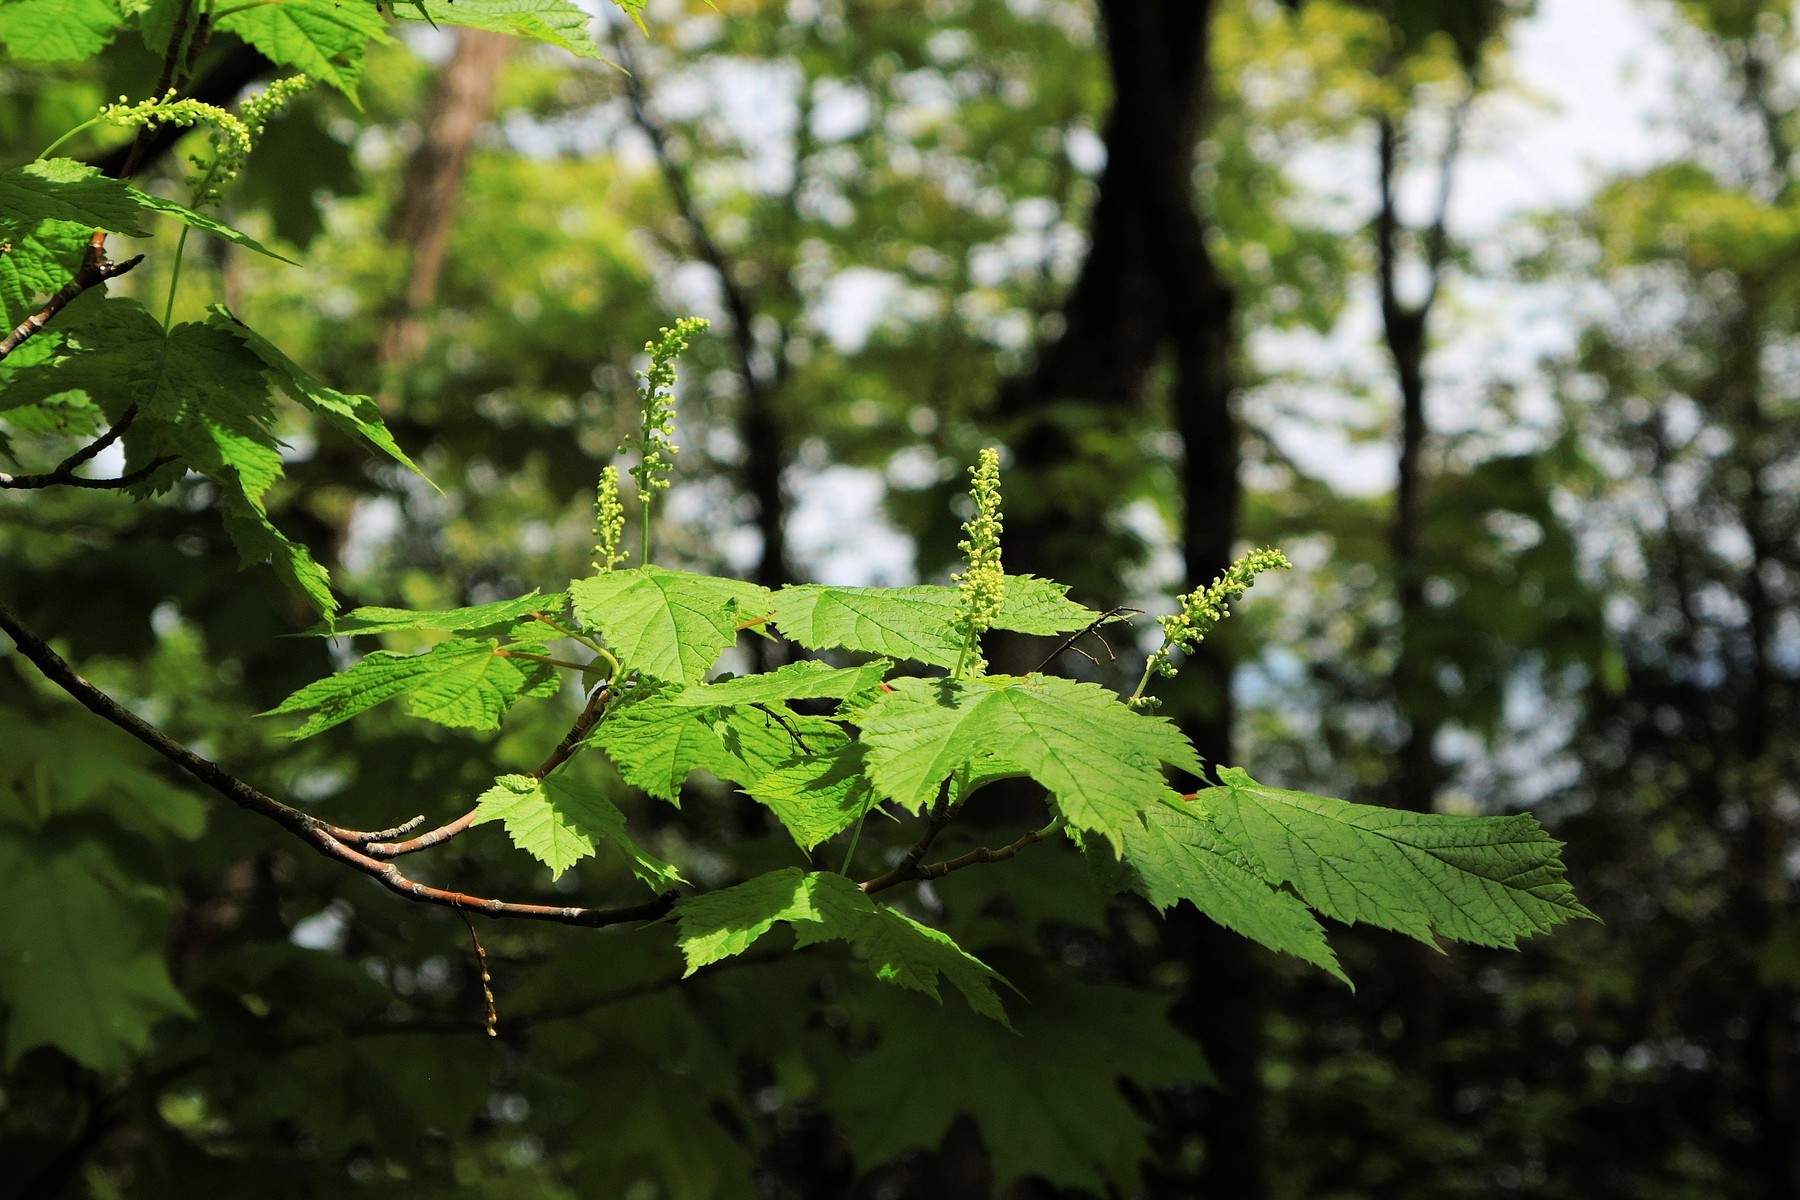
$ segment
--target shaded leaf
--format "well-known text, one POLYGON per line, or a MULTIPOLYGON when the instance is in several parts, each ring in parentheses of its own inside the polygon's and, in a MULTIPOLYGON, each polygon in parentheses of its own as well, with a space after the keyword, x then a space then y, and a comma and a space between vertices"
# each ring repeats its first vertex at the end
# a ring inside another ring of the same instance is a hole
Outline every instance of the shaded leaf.
POLYGON ((855 882, 839 874, 789 868, 760 876, 737 886, 691 898, 678 905, 679 941, 690 975, 704 965, 742 953, 780 922, 793 926, 798 947, 834 940, 847 940, 862 950, 877 978, 939 998, 937 978, 941 974, 961 991, 973 1010, 1005 1023, 1007 1019, 992 983, 1000 977, 946 936, 870 899, 855 882))
MULTIPOLYGON (((311 712, 306 722, 286 736, 296 739, 311 736, 341 723, 379 704, 404 694, 411 714, 451 727, 485 730, 496 729, 507 710, 522 696, 554 694, 558 681, 554 668, 536 662, 500 655, 497 640, 453 639, 414 656, 376 650, 349 669, 301 688, 265 715, 311 712)), ((541 652, 543 647, 513 646, 524 652, 541 652)))
POLYGON ((168 902, 160 893, 129 880, 109 853, 96 841, 23 837, 0 828, 0 907, 8 916, 0 925, 0 997, 9 1011, 5 1028, 5 1065, 10 1069, 29 1048, 51 1045, 87 1067, 109 1073, 122 1069, 147 1043, 153 1024, 165 1017, 191 1014, 190 1008, 169 979, 161 949, 168 902))

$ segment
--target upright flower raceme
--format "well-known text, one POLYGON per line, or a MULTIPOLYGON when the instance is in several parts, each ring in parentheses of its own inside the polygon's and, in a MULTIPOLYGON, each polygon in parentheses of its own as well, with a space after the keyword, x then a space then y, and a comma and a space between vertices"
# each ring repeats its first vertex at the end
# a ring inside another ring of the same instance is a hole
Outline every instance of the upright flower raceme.
POLYGON ((959 545, 965 557, 965 569, 954 576, 959 592, 958 631, 964 642, 954 675, 958 677, 979 676, 987 667, 980 649, 980 638, 1000 615, 1006 584, 1001 552, 1002 518, 998 451, 992 448, 982 449, 977 465, 969 470, 972 478, 970 494, 977 511, 964 526, 965 538, 959 545))
POLYGON ((639 390, 642 424, 637 439, 620 450, 636 450, 639 461, 630 471, 637 484, 642 522, 644 562, 649 562, 651 515, 655 494, 669 488, 674 456, 680 448, 672 442, 675 426, 675 387, 677 380, 676 362, 693 340, 711 324, 703 318, 685 317, 660 330, 657 340, 646 343, 645 349, 652 359, 639 390))
POLYGON ((680 448, 672 443, 675 426, 674 390, 677 380, 677 360, 687 349, 692 339, 709 327, 709 322, 700 318, 686 317, 659 331, 659 338, 644 345, 652 359, 639 390, 642 424, 636 444, 640 462, 630 470, 645 500, 654 493, 668 488, 673 456, 680 448))
POLYGON ((623 545, 625 514, 619 490, 619 472, 616 466, 608 465, 602 472, 598 483, 593 534, 595 541, 595 558, 592 565, 599 574, 610 571, 626 560, 623 545))

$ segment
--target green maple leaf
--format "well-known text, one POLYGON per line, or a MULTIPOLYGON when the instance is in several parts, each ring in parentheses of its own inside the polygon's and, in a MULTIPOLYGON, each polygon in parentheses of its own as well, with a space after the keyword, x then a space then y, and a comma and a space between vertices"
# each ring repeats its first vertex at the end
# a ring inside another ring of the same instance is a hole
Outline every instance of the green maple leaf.
POLYGON ((228 482, 219 504, 222 527, 238 552, 241 565, 245 567, 268 564, 286 585, 303 595, 315 612, 327 616, 335 610, 337 601, 331 591, 328 572, 316 562, 305 546, 290 539, 273 524, 260 504, 246 498, 241 488, 228 482))
MULTIPOLYGON (((339 724, 380 703, 404 695, 412 714, 450 727, 480 730, 496 729, 507 710, 523 696, 553 695, 559 682, 553 668, 532 661, 502 656, 496 639, 452 639, 414 656, 376 650, 348 670, 304 686, 263 716, 310 712, 308 719, 288 736, 295 739, 308 737, 339 724)), ((510 649, 542 654, 542 646, 521 645, 510 649)))
POLYGON ((361 636, 413 630, 429 630, 457 633, 470 633, 508 626, 536 612, 558 613, 567 605, 567 596, 561 593, 545 594, 534 591, 525 596, 481 605, 442 610, 414 610, 371 606, 361 607, 307 631, 316 636, 361 636))
POLYGON ((669 703, 661 691, 640 689, 639 693, 610 706, 587 740, 602 749, 628 783, 660 799, 678 804, 681 787, 695 770, 706 770, 726 778, 738 765, 714 731, 710 712, 669 703))
POLYGON ((835 669, 824 663, 809 661, 787 664, 769 672, 670 691, 669 703, 690 707, 773 704, 795 699, 843 698, 865 691, 881 682, 891 664, 882 659, 856 667, 835 669))
POLYGON ((1185 737, 1167 720, 1131 711, 1115 695, 1095 685, 1034 675, 1019 678, 997 677, 976 681, 901 679, 859 714, 869 778, 883 795, 915 813, 933 801, 944 781, 965 767, 994 766, 1004 775, 1020 769, 1052 792, 1059 810, 1075 828, 1099 833, 1122 853, 1124 833, 1166 792, 1162 762, 1198 774, 1202 765, 1185 737))
POLYGON ((27 1049, 50 1045, 97 1072, 116 1073, 147 1043, 153 1025, 164 1017, 191 1015, 191 1009, 172 984, 161 956, 169 901, 160 893, 128 878, 99 842, 24 837, 0 828, 0 902, 8 916, 0 925, 0 997, 10 1011, 5 1029, 5 1067, 12 1068, 27 1049))
POLYGON ((1105 615, 1067 599, 1068 586, 1031 575, 1008 575, 1000 614, 994 624, 994 628, 1031 635, 1048 636, 1075 632, 1107 619, 1105 615))
POLYGON ((214 27, 242 38, 277 64, 303 72, 342 91, 354 102, 368 44, 390 42, 383 18, 372 3, 325 0, 280 0, 276 4, 249 1, 220 8, 214 27))
POLYGON ((126 18, 117 0, 10 0, 0 6, 0 43, 5 43, 10 57, 22 62, 72 61, 90 58, 109 45, 126 18))
POLYGON ((801 848, 809 851, 848 827, 871 808, 878 799, 864 772, 863 746, 839 732, 834 744, 825 745, 809 737, 808 746, 811 752, 744 784, 747 793, 771 810, 801 848))
POLYGON ((292 265, 299 265, 291 259, 265 246, 244 232, 180 203, 126 185, 135 202, 144 210, 171 216, 192 228, 210 233, 236 245, 292 265))
POLYGON ((999 976, 944 935, 870 899, 855 882, 839 874, 788 868, 757 877, 742 884, 685 900, 677 908, 679 927, 677 941, 687 961, 687 976, 708 964, 742 953, 779 923, 792 925, 798 948, 834 939, 848 941, 862 951, 877 978, 939 998, 937 977, 941 974, 960 990, 974 1011, 1005 1023, 1007 1018, 992 984, 999 976))
POLYGON ((1210 819, 1191 804, 1165 792, 1166 804, 1144 809, 1141 824, 1125 830, 1124 857, 1139 877, 1139 890, 1161 911, 1185 899, 1213 921, 1270 949, 1296 956, 1349 983, 1316 918, 1293 895, 1277 889, 1248 866, 1242 854, 1219 836, 1210 819))
MULTIPOLYGON (((275 434, 270 389, 279 352, 239 324, 217 314, 208 322, 179 324, 165 334, 160 323, 135 301, 88 295, 68 307, 58 325, 59 340, 52 357, 10 373, 0 411, 78 394, 90 398, 115 421, 132 405, 138 414, 124 440, 128 470, 162 456, 179 460, 152 475, 141 488, 148 493, 170 486, 190 468, 220 484, 222 521, 246 565, 267 562, 323 615, 336 610, 327 575, 304 547, 290 540, 271 523, 264 506, 265 495, 283 474, 282 444, 275 434)), ((325 389, 307 398, 309 406, 379 444, 387 433, 351 404, 344 414, 329 411, 335 403, 325 389)), ((304 385, 295 378, 283 378, 284 387, 300 392, 304 385)))
POLYGON ((603 59, 601 52, 588 32, 593 15, 568 0, 409 0, 422 18, 435 24, 451 24, 510 35, 551 44, 584 58, 603 59))
POLYGON ((548 865, 556 878, 578 861, 594 853, 598 844, 610 844, 624 856, 636 877, 657 891, 682 881, 676 868, 643 852, 626 833, 624 816, 600 789, 570 776, 563 766, 541 780, 525 775, 505 775, 478 799, 476 825, 500 820, 516 846, 548 865))
POLYGON ((633 693, 630 698, 611 707, 590 735, 589 742, 602 748, 627 782, 659 798, 678 804, 681 787, 695 770, 705 770, 723 779, 743 784, 762 777, 800 752, 796 734, 810 747, 815 739, 843 738, 836 725, 823 718, 789 715, 779 720, 754 708, 692 707, 679 701, 686 689, 663 687, 633 693))
POLYGON ((42 306, 42 299, 53 294, 70 281, 81 266, 93 231, 91 227, 60 220, 45 220, 26 232, 18 232, 0 252, 0 311, 4 317, 4 325, 9 332, 42 306))
POLYGON ((1031 1003, 1016 1006, 1017 1038, 997 1038, 991 1026, 974 1015, 924 1005, 905 993, 883 992, 859 998, 853 1010, 877 1044, 824 1074, 820 1105, 836 1121, 861 1172, 871 1170, 910 1151, 937 1147, 960 1115, 976 1122, 992 1162, 994 1195, 1010 1194, 1014 1182, 1034 1175, 1079 1194, 1133 1196, 1140 1166, 1151 1154, 1151 1126, 1118 1086, 1121 1079, 1148 1090, 1212 1083, 1213 1079, 1195 1043, 1175 1030, 1166 1016, 1169 997, 1111 984, 1085 983, 1022 961, 1018 981, 1031 1003), (917 1077, 920 1063, 930 1063, 931 1086, 910 1089, 905 1104, 895 1105, 892 1080, 917 1077))
POLYGON ((865 956, 877 979, 923 993, 941 1002, 938 981, 940 974, 959 990, 975 1013, 1011 1025, 992 983, 999 975, 960 947, 948 934, 924 925, 890 907, 870 902, 874 912, 838 936, 853 942, 865 956))
MULTIPOLYGON (((0 237, 7 241, 49 219, 84 225, 90 232, 96 228, 133 236, 145 236, 149 231, 143 221, 144 213, 129 185, 103 175, 98 169, 67 158, 43 160, 0 171, 0 237)), ((0 6, 0 14, 13 11, 14 5, 0 6)))
POLYGON ((576 613, 586 627, 597 629, 626 665, 656 679, 690 684, 700 682, 724 650, 735 643, 741 626, 767 616, 770 593, 765 588, 746 582, 665 569, 653 566, 616 571, 571 583, 570 593, 576 613))
POLYGON ((387 429, 375 401, 368 396, 348 395, 329 388, 259 334, 242 323, 221 304, 210 307, 210 326, 223 330, 243 343, 267 368, 271 381, 296 401, 344 432, 367 443, 414 472, 422 475, 417 466, 398 446, 387 429))
MULTIPOLYGON (((774 622, 785 636, 811 649, 840 648, 947 667, 955 666, 962 652, 962 640, 955 627, 959 601, 957 588, 929 585, 900 588, 854 588, 796 584, 774 594, 774 622)), ((1002 610, 993 628, 1042 635, 1078 631, 1102 616, 1066 599, 1066 587, 1031 576, 1008 576, 1002 610)))
POLYGON ((1436 936, 1487 946, 1514 948, 1519 938, 1545 932, 1573 918, 1593 918, 1565 880, 1559 842, 1549 837, 1529 814, 1475 817, 1405 812, 1262 786, 1239 768, 1220 769, 1221 786, 1202 791, 1194 804, 1212 819, 1221 839, 1269 882, 1290 886, 1306 904, 1323 914, 1348 923, 1362 922, 1403 933, 1434 947, 1436 936))
POLYGON ((326 573, 303 546, 291 541, 269 521, 263 498, 283 473, 282 445, 274 432, 274 417, 264 365, 238 338, 213 325, 186 323, 164 332, 160 323, 135 301, 87 295, 64 311, 53 356, 10 374, 0 411, 74 395, 88 396, 115 422, 132 405, 138 413, 124 439, 128 471, 161 457, 177 460, 151 475, 139 490, 150 493, 171 486, 189 469, 205 474, 220 486, 220 518, 246 566, 267 562, 324 615, 336 609, 326 573))
POLYGON ((150 231, 144 220, 146 212, 172 216, 193 228, 209 232, 268 256, 291 262, 240 231, 180 203, 144 192, 127 182, 106 177, 97 167, 66 158, 51 158, 0 171, 0 241, 13 241, 48 221, 63 221, 131 236, 147 236, 150 231))

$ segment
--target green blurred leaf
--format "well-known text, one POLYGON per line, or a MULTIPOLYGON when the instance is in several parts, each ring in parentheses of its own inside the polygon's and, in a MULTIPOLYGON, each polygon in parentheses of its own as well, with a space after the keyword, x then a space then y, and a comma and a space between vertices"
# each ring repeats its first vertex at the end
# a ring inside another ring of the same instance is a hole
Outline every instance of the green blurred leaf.
POLYGON ((0 997, 8 1010, 5 1032, 5 1064, 10 1070, 27 1050, 40 1045, 55 1047, 90 1069, 110 1073, 123 1069, 148 1041, 152 1026, 165 1017, 191 1015, 192 1010, 171 982, 161 954, 168 902, 160 893, 130 880, 103 846, 95 841, 24 837, 0 825, 0 907, 8 916, 0 924, 0 997))

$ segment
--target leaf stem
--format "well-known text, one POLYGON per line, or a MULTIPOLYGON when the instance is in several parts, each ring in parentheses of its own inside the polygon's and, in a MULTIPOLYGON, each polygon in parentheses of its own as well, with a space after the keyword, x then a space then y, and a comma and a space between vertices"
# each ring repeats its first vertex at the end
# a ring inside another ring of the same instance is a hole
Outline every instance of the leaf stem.
POLYGON ((180 279, 185 248, 188 238, 189 228, 184 225, 179 238, 174 256, 170 281, 165 306, 163 325, 166 339, 169 331, 173 308, 180 279))
MULTIPOLYGON (((611 659, 604 646, 588 634, 567 625, 541 612, 534 612, 530 614, 536 620, 549 626, 563 636, 580 643, 599 654, 605 654, 611 659)), ((616 668, 616 660, 612 660, 616 668)))
POLYGON ((498 656, 531 661, 551 666, 583 672, 588 671, 588 665, 578 663, 568 660, 521 651, 499 648, 494 653, 498 656))
POLYGON ((36 161, 42 161, 48 158, 64 144, 88 129, 100 123, 99 118, 92 118, 76 126, 58 137, 38 155, 36 161))

